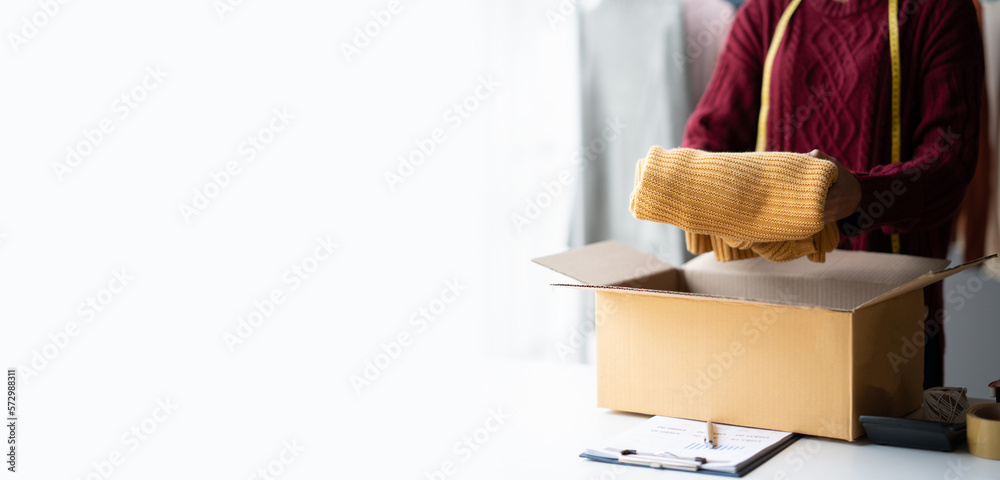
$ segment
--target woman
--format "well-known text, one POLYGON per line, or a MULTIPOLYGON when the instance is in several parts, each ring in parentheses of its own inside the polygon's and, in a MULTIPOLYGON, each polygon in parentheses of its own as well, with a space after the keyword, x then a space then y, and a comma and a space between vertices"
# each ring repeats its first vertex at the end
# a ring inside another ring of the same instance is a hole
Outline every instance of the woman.
MULTIPOLYGON (((807 152, 838 164, 840 178, 829 190, 825 213, 828 221, 837 221, 842 233, 839 248, 944 258, 947 254, 953 222, 976 164, 984 64, 981 35, 973 0, 759 0, 747 0, 738 13, 707 90, 687 124, 682 146, 712 151, 741 151, 756 150, 807 152), (769 81, 764 100, 762 111, 762 85, 769 81), (898 45, 898 54, 892 54, 892 44, 898 45), (773 45, 773 61, 766 60, 773 45), (899 99, 894 112, 893 95, 899 99)), ((926 288, 924 388, 943 384, 944 310, 941 283, 926 288)))

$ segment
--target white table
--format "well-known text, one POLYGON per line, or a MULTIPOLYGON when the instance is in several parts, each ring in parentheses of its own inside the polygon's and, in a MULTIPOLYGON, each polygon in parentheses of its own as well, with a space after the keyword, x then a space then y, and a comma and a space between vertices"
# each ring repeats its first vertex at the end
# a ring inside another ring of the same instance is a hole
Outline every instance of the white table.
MULTIPOLYGON (((595 445, 644 421, 648 416, 616 412, 596 407, 595 371, 593 366, 497 362, 476 367, 483 373, 478 387, 483 393, 483 405, 500 405, 510 417, 477 450, 466 457, 444 453, 438 458, 455 463, 451 475, 441 475, 441 470, 425 469, 420 478, 444 479, 531 478, 617 480, 718 478, 685 472, 622 466, 586 460, 578 457, 585 447, 595 445)), ((975 479, 1000 478, 1000 462, 972 456, 964 443, 957 451, 948 453, 881 446, 863 440, 851 443, 814 437, 804 437, 744 477, 750 479, 851 479, 862 478, 885 479, 975 479)))

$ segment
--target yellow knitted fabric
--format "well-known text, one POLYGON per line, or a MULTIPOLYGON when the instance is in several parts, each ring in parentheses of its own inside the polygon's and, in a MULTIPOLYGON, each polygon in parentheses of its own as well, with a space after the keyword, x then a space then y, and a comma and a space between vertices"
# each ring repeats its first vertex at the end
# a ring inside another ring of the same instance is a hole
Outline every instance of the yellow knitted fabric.
POLYGON ((792 260, 804 256, 815 262, 824 262, 826 252, 833 250, 839 241, 839 231, 835 223, 824 225, 823 216, 827 190, 837 178, 837 168, 833 163, 801 154, 782 152, 716 153, 690 149, 665 149, 654 145, 646 157, 637 163, 635 183, 630 209, 637 219, 674 224, 687 231, 687 248, 695 254, 714 251, 717 260, 726 261, 761 256, 776 262, 792 260))

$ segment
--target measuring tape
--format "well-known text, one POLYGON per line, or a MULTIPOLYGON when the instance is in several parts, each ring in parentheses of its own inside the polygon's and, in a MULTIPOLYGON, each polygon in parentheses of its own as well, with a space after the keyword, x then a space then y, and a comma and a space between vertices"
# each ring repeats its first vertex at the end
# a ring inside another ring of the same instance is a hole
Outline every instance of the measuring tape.
MULTIPOLYGON (((898 0, 889 0, 888 13, 888 28, 890 48, 892 85, 891 103, 892 107, 891 154, 891 162, 897 164, 900 160, 901 117, 900 110, 900 95, 901 69, 899 45, 898 16, 898 0)), ((791 17, 803 0, 792 0, 786 8, 779 19, 775 32, 766 54, 762 79, 761 104, 758 122, 758 131, 755 151, 762 152, 766 150, 766 136, 770 97, 770 87, 773 63, 791 17)), ((898 234, 892 234, 891 239, 893 253, 900 253, 900 240, 898 234)))

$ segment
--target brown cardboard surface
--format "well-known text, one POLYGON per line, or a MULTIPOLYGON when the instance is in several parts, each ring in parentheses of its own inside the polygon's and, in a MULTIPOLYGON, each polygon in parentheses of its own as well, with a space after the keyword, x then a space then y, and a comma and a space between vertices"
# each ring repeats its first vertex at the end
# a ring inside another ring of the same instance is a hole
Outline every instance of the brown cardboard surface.
POLYGON ((761 305, 782 305, 777 302, 768 302, 745 299, 702 293, 692 293, 684 291, 663 290, 659 290, 647 288, 639 288, 623 286, 604 286, 573 284, 552 284, 552 286, 587 291, 605 291, 629 293, 637 295, 672 298, 670 297, 693 298, 716 299, 739 302, 750 303, 761 305))
POLYGON ((851 313, 812 308, 784 306, 765 307, 747 302, 717 300, 705 297, 668 298, 613 291, 597 291, 597 309, 606 317, 597 327, 598 406, 639 413, 654 414, 851 439, 847 431, 831 432, 830 424, 846 424, 852 409, 851 313))
POLYGON ((789 262, 775 263, 759 258, 730 262, 717 262, 711 253, 702 254, 678 268, 615 241, 604 241, 558 254, 532 259, 537 263, 584 283, 587 289, 611 286, 621 286, 665 292, 689 293, 734 298, 758 302, 822 307, 842 311, 849 311, 895 297, 926 286, 997 256, 993 255, 947 269, 948 260, 880 253, 837 250, 828 253, 826 263, 811 263, 805 257, 789 262))
POLYGON ((533 259, 533 261, 586 284, 602 286, 618 285, 663 290, 677 290, 677 272, 675 268, 653 256, 638 251, 616 241, 605 241, 592 244, 562 253, 533 259))
POLYGON ((900 416, 919 407, 923 372, 923 314, 922 287, 993 257, 986 258, 941 271, 948 261, 877 253, 838 251, 828 254, 826 264, 813 264, 804 260, 775 265, 762 259, 722 263, 702 255, 677 269, 616 242, 603 242, 535 261, 587 284, 566 287, 596 291, 598 405, 606 408, 780 430, 851 440, 863 434, 858 418, 862 414, 900 416))
POLYGON ((921 406, 922 398, 923 362, 924 345, 923 290, 918 288, 905 294, 855 311, 852 318, 854 407, 851 416, 854 420, 851 426, 852 436, 857 437, 862 431, 858 417, 862 415, 901 417, 921 406))
POLYGON ((774 263, 761 258, 732 262, 717 262, 711 253, 699 256, 685 264, 682 269, 684 281, 687 291, 795 305, 806 305, 848 311, 920 276, 947 266, 948 260, 890 254, 836 250, 827 254, 826 263, 813 263, 804 257, 790 262, 774 263))
POLYGON ((954 267, 929 273, 911 281, 906 283, 863 304, 859 308, 893 298, 914 290, 922 288, 942 280, 947 277, 955 274, 972 267, 977 266, 987 261, 997 257, 997 254, 992 254, 954 267))

